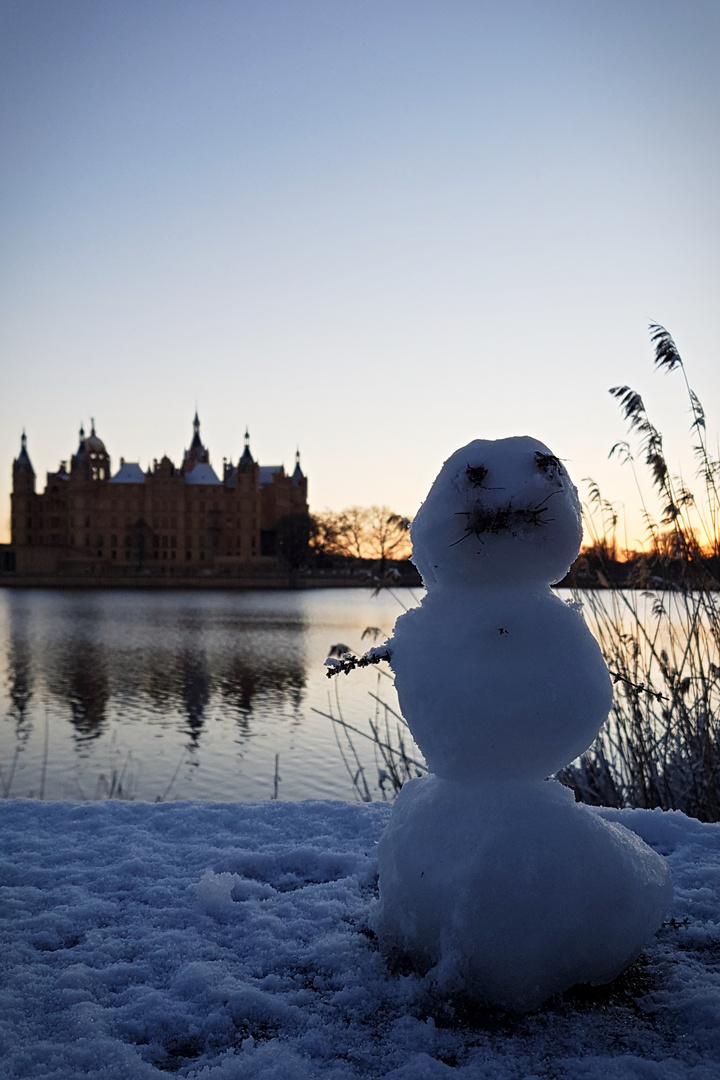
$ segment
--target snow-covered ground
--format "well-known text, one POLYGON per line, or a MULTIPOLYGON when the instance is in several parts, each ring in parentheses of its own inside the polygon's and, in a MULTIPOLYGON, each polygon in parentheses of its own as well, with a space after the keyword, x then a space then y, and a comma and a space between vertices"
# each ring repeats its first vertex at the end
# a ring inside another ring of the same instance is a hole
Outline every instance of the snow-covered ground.
POLYGON ((0 1023, 3 1080, 147 1080, 173 1075, 208 1080, 293 1080, 391 1077, 395 1080, 531 1080, 536 1077, 590 1080, 715 1080, 720 1074, 720 825, 703 825, 678 813, 603 810, 599 813, 632 829, 669 860, 675 887, 674 907, 656 940, 632 969, 610 987, 574 990, 523 1017, 439 1001, 429 980, 384 967, 371 927, 376 894, 375 846, 390 809, 383 805, 354 806, 329 802, 237 804, 50 804, 20 800, 0 803, 4 855, 0 885, 2 936, 0 1023))

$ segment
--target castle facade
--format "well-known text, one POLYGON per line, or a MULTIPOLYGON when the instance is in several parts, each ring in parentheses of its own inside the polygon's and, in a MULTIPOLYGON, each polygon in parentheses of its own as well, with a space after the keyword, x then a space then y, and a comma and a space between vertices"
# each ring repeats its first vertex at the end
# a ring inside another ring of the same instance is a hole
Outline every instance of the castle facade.
POLYGON ((155 574, 172 576, 245 573, 277 566, 284 526, 308 517, 307 481, 301 469, 298 451, 293 472, 287 475, 283 466, 261 466, 253 459, 246 431, 243 452, 236 465, 223 459, 222 479, 215 471, 200 436, 200 422, 196 412, 193 424, 193 438, 178 468, 166 455, 145 471, 138 464, 120 459, 120 467, 112 474, 110 457, 93 424, 87 436, 81 426, 78 448, 69 465, 62 461, 57 472, 48 472, 44 492, 35 492, 36 478, 23 432, 20 453, 13 463, 13 484, 11 500, 11 542, 18 574, 101 575, 155 574))

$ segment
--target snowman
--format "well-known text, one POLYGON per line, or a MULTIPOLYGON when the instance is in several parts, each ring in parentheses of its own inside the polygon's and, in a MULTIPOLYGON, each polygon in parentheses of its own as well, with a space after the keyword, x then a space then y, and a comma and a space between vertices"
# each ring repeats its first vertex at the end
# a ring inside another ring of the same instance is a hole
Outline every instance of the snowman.
POLYGON ((661 922, 672 893, 665 861, 632 833, 576 803, 570 791, 547 777, 582 753, 595 738, 611 707, 613 686, 599 648, 578 612, 551 591, 578 554, 582 532, 579 498, 562 462, 535 439, 520 437, 493 441, 475 440, 447 460, 412 525, 413 557, 428 590, 421 606, 399 617, 387 647, 401 708, 431 772, 403 786, 378 849, 380 897, 375 925, 385 955, 406 957, 442 991, 467 995, 487 1005, 523 1012, 577 983, 601 984, 612 980, 635 959, 661 922))

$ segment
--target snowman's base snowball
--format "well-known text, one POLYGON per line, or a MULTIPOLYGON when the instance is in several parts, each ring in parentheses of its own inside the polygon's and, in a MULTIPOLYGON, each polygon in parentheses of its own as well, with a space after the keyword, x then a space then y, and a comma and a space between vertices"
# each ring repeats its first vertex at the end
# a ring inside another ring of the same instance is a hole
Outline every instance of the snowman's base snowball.
POLYGON ((408 783, 399 795, 379 847, 380 902, 375 926, 384 952, 405 954, 446 992, 466 994, 485 1004, 521 1013, 577 983, 603 984, 612 980, 633 961, 660 924, 671 899, 672 887, 666 863, 634 834, 575 803, 572 794, 555 781, 460 784, 431 776, 408 783))

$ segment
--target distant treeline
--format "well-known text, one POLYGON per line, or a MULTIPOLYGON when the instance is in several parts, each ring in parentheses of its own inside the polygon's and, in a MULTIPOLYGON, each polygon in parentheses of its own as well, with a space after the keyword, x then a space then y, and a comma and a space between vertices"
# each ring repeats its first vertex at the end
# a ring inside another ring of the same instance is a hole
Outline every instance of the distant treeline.
POLYGON ((563 587, 628 589, 645 590, 691 588, 715 590, 720 579, 720 558, 716 555, 708 556, 698 552, 693 555, 676 555, 656 552, 625 552, 622 558, 610 551, 603 544, 584 548, 567 575, 559 584, 563 587))

